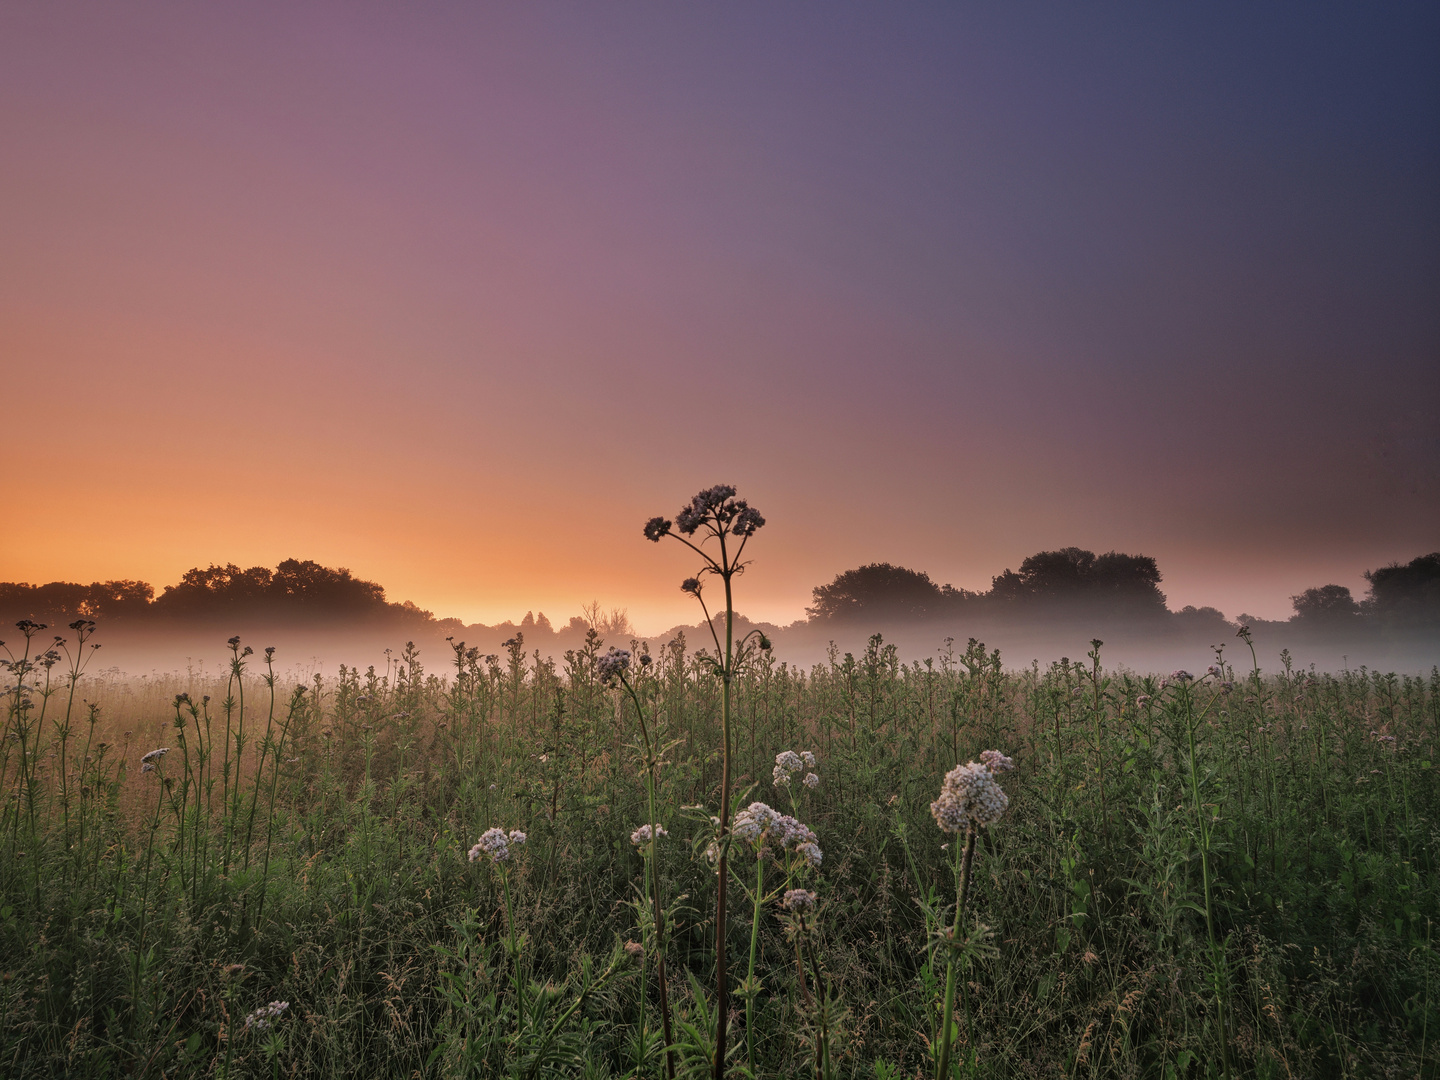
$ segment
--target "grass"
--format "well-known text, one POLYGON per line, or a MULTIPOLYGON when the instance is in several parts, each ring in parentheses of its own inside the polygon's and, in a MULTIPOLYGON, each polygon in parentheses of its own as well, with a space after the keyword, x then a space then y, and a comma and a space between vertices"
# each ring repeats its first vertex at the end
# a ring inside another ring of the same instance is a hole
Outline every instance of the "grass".
MULTIPOLYGON (((706 1075, 714 1066, 717 872, 707 857, 723 783, 724 657, 677 637, 615 687, 601 677, 599 635, 558 661, 527 653, 519 639, 497 658, 457 645, 439 674, 411 647, 390 667, 282 685, 271 659, 235 644, 227 677, 126 682, 87 675, 83 623, 57 653, 37 628, 12 652, 0 764, 0 1076, 24 1077, 664 1076, 667 1070, 655 950, 664 942, 676 1075, 706 1075), (528 833, 502 864, 465 856, 490 827, 528 833), (290 1007, 263 1031, 243 1018, 273 1000, 290 1007), (642 848, 629 838, 652 819, 670 835, 642 848), (141 772, 141 754, 165 746, 153 772, 141 772)), ((934 1076, 942 1040, 951 1076, 1436 1076, 1440 841, 1440 676, 1256 671, 1238 641, 1213 675, 1168 681, 1105 669, 1099 644, 1086 661, 1008 671, 979 643, 907 664, 877 635, 866 650, 802 671, 752 650, 730 678, 732 810, 758 799, 783 805, 818 834, 824 862, 804 883, 820 896, 817 913, 795 916, 773 899, 781 864, 734 857, 725 952, 749 977, 731 987, 729 1074, 867 1077, 934 1076), (928 811, 946 771, 993 747, 1015 756, 1004 819, 976 832, 963 919, 955 917, 959 837, 938 830, 928 811), (820 785, 776 791, 771 766, 783 750, 815 752, 820 785), (949 971, 958 994, 946 1041, 940 1039, 949 971)))

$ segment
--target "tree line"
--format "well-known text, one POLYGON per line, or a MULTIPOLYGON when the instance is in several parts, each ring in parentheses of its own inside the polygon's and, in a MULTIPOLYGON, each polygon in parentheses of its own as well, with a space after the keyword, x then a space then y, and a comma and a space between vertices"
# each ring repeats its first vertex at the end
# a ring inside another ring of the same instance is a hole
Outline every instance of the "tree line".
MULTIPOLYGON (((992 578, 990 590, 973 591, 935 582, 927 573, 882 561, 840 572, 830 583, 815 587, 807 615, 809 623, 886 622, 915 621, 992 613, 1039 617, 1069 614, 1138 620, 1177 617, 1196 622, 1224 623, 1224 614, 1212 608, 1189 607, 1170 613, 1157 560, 1151 556, 1068 548, 1038 552, 992 578)), ((395 621, 462 629, 459 619, 440 619, 410 602, 392 603, 380 584, 310 560, 287 559, 273 568, 215 564, 190 570, 160 594, 147 582, 125 579, 89 583, 53 582, 40 585, 0 582, 0 619, 31 618, 57 625, 78 618, 132 621, 158 619, 215 620, 246 616, 320 620, 395 621)), ((1311 588, 1292 598, 1295 623, 1320 627, 1370 623, 1409 626, 1440 626, 1440 551, 1365 572, 1368 594, 1357 601, 1347 587, 1332 584, 1311 588)), ((554 632, 544 616, 528 616, 520 628, 541 633, 554 632)), ((584 629, 594 612, 569 622, 584 629)))

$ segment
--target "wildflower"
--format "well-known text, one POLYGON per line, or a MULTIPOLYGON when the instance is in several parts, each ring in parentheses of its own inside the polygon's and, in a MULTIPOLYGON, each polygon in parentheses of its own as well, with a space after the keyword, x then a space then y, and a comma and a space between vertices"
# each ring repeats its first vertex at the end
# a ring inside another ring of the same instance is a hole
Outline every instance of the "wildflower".
MULTIPOLYGON (((631 843, 638 847, 651 841, 651 827, 648 823, 636 829, 630 836, 631 843)), ((656 839, 669 837, 668 831, 662 826, 656 825, 655 834, 656 839)))
POLYGON ((163 757, 169 751, 170 747, 163 747, 150 751, 141 758, 142 763, 152 763, 163 757))
POLYGON ((1219 678, 1223 673, 1217 665, 1212 664, 1207 669, 1207 675, 1217 678, 1219 678))
POLYGON ((244 1025, 246 1030, 264 1031, 283 1014, 289 1009, 289 1002, 279 1001, 272 1001, 267 1005, 263 1006, 251 1013, 245 1018, 244 1025))
POLYGON ((245 971, 245 965, 242 963, 232 963, 222 968, 222 977, 228 980, 239 977, 245 971))
POLYGON ((1136 703, 1137 707, 1143 707, 1149 703, 1151 699, 1149 694, 1142 694, 1136 697, 1136 703))
POLYGON ((1234 687, 1234 683, 1231 681, 1222 681, 1220 685, 1221 692, 1227 695, 1233 691, 1234 687))
POLYGON ((986 750, 981 753, 980 760, 992 773, 1002 773, 1014 769, 1013 759, 996 750, 986 750))
POLYGON ((641 943, 631 940, 627 940, 624 945, 624 950, 627 955, 637 960, 642 959, 644 955, 644 947, 641 943))
POLYGON ((782 768, 788 773, 793 773, 804 767, 803 761, 800 756, 793 751, 787 750, 778 755, 775 760, 777 766, 782 768))
POLYGON ((809 751, 803 751, 800 755, 804 765, 807 768, 812 769, 816 766, 817 762, 815 754, 809 751))
POLYGON ((1182 669, 1172 672, 1170 679, 1174 682, 1183 684, 1194 679, 1193 675, 1182 669))
POLYGON ((996 782, 992 773, 985 765, 973 762, 954 767, 945 777, 939 798, 931 804, 931 812, 942 831, 956 833, 969 824, 984 826, 998 821, 1008 806, 1008 797, 996 782))
POLYGON ((811 913, 815 910, 817 902, 817 895, 813 891, 801 889, 790 889, 784 895, 781 902, 783 907, 795 914, 802 915, 811 913))
POLYGON ((642 653, 638 659, 642 668, 648 668, 653 662, 653 657, 648 653, 642 653))
POLYGON ((142 763, 141 770, 142 774, 155 771, 156 766, 150 762, 142 763))
POLYGON ((670 533, 672 522, 662 517, 658 516, 649 520, 644 527, 644 535, 646 539, 658 543, 661 538, 670 533))
POLYGON ((817 774, 811 772, 806 774, 802 782, 807 788, 814 789, 820 783, 820 779, 817 774))
POLYGON ((795 850, 803 858, 811 868, 818 868, 823 860, 823 853, 816 843, 808 842, 798 845, 795 850))
POLYGON ((680 587, 682 591, 693 595, 698 595, 700 591, 700 583, 698 579, 694 577, 686 578, 682 583, 680 587))
POLYGON ((623 672, 628 669, 631 659, 631 653, 627 650, 612 647, 597 660, 597 674, 602 682, 610 684, 622 676, 623 672))
POLYGON ((508 833, 496 826, 482 834, 478 842, 469 850, 469 860, 473 862, 483 857, 497 863, 507 860, 510 854, 510 847, 522 845, 527 839, 526 834, 518 830, 513 830, 508 833))

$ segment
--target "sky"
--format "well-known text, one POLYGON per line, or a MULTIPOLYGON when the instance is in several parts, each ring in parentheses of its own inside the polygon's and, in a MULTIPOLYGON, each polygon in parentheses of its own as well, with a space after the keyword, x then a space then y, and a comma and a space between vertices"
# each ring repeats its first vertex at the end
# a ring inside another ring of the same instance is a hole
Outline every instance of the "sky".
POLYGON ((1302 588, 1335 582, 1363 593, 1362 570, 1440 549, 1440 15, 1435 4, 477 4, 161 4, 0 6, 0 373, 8 435, 0 581, 143 579, 162 587, 196 564, 271 565, 290 556, 345 567, 436 613, 491 623, 541 610, 559 623, 595 600, 651 633, 696 616, 677 586, 695 567, 679 544, 648 545, 640 527, 715 482, 734 484, 768 518, 737 596, 746 614, 784 623, 801 617, 814 587, 859 564, 889 560, 972 590, 1035 551, 1072 545, 1156 556, 1169 602, 1282 618, 1302 588))

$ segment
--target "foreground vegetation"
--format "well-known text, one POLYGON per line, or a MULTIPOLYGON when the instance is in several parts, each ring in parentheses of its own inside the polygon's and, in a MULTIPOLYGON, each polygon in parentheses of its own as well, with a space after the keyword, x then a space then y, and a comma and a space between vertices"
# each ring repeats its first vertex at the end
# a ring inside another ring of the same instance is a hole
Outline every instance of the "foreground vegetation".
POLYGON ((25 620, 9 653, 0 777, 0 1072, 4 1077, 233 1076, 938 1076, 1436 1076, 1440 819, 1440 677, 1258 670, 1246 629, 1202 673, 1147 677, 1105 669, 1098 639, 1083 661, 1010 672, 978 642, 909 664, 881 639, 803 672, 776 660, 763 634, 735 635, 731 586, 747 541, 765 521, 723 486, 702 491, 676 520, 651 519, 646 537, 679 539, 705 561, 683 586, 706 610, 705 582, 725 590, 707 642, 618 649, 593 630, 557 663, 513 637, 496 657, 453 641, 449 667, 433 673, 413 645, 386 667, 282 686, 273 657, 232 638, 228 678, 173 686, 97 681, 86 672, 95 624, 77 619, 69 641, 25 620))
MULTIPOLYGON (((63 660, 18 666, 8 695, 0 937, 0 1073, 10 1076, 661 1074, 665 1068, 643 853, 630 834, 649 818, 637 700, 664 755, 656 779, 676 1069, 706 1071, 716 875, 703 850, 714 836, 708 816, 684 807, 717 802, 720 692, 713 655, 678 639, 626 673, 637 696, 600 678, 605 645, 595 636, 558 664, 527 654, 517 639, 503 657, 480 657, 460 644, 443 678, 411 650, 390 667, 286 688, 237 642, 229 680, 185 686, 172 703, 112 684, 101 707, 63 660), (476 837, 493 825, 529 834, 504 863, 465 858, 476 837), (243 1019, 272 1000, 290 1004, 278 1018, 243 1019)), ((961 1075, 1276 1075, 1432 1075, 1440 974, 1435 956, 1440 678, 1232 671, 1168 683, 1104 670, 1099 658, 1010 673, 980 645, 908 665, 878 638, 868 650, 800 673, 757 650, 734 684, 737 805, 760 799, 790 809, 818 835, 824 862, 803 880, 820 900, 807 926, 773 901, 751 922, 755 860, 733 860, 729 957, 744 965, 756 925, 754 984, 736 979, 731 1063, 768 1075, 812 1071, 822 1020, 832 1075, 931 1074, 948 954, 940 929, 954 916, 954 849, 928 813, 946 770, 995 746, 1015 756, 1006 816, 979 836, 967 910, 985 926, 959 981, 952 1069, 961 1075), (773 762, 785 749, 815 753, 818 785, 775 788, 773 762)), ((761 863, 766 893, 784 883, 784 864, 761 863)))

